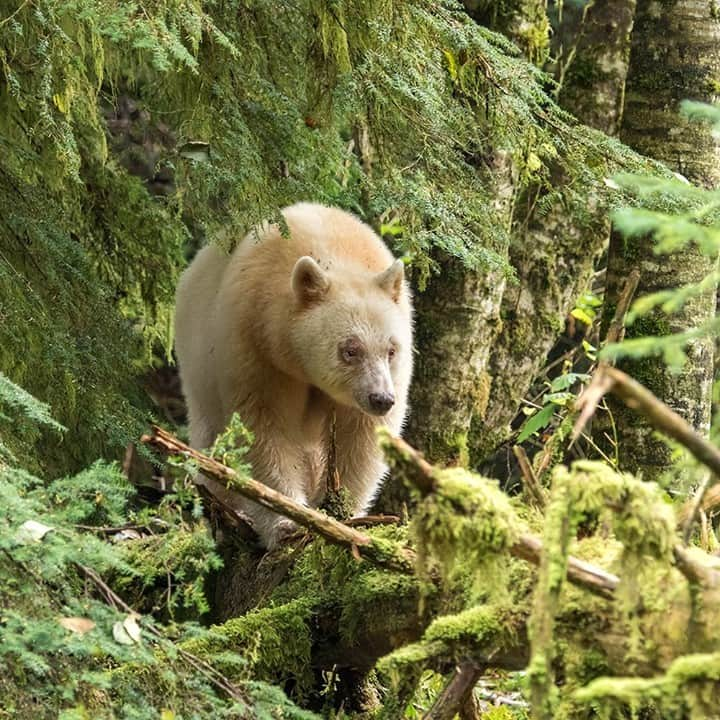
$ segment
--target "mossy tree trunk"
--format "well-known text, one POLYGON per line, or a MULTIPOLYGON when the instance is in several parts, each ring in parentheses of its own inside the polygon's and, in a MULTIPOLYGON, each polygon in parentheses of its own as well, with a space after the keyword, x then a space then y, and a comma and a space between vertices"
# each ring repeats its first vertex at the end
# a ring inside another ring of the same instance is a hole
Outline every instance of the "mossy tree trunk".
POLYGON ((468 433, 473 415, 484 410, 488 397, 488 377, 487 368, 489 353, 500 326, 499 310, 506 279, 499 273, 478 273, 467 268, 455 257, 438 258, 440 273, 432 278, 426 290, 416 296, 416 343, 418 359, 411 395, 412 413, 408 423, 407 434, 411 442, 421 448, 431 460, 447 465, 468 465, 468 433))
POLYGON ((560 87, 558 99, 562 107, 566 108, 584 123, 611 136, 618 136, 622 117, 632 29, 637 0, 598 0, 582 6, 570 3, 563 3, 563 18, 558 28, 555 39, 557 61, 556 74, 560 87))
MULTIPOLYGON (((576 197, 572 203, 565 200, 555 201, 544 215, 532 210, 540 195, 537 191, 528 195, 526 207, 518 210, 517 229, 510 247, 510 260, 517 273, 518 282, 508 285, 502 301, 502 330, 492 350, 489 369, 490 393, 485 413, 476 415, 472 434, 474 455, 479 461, 509 437, 509 426, 532 382, 542 368, 548 353, 562 331, 567 317, 579 295, 586 290, 598 256, 606 247, 609 231, 606 208, 602 207, 599 198, 576 197)), ((622 110, 635 0, 599 1, 591 5, 585 13, 567 15, 557 34, 565 45, 554 48, 558 58, 558 77, 563 80, 560 97, 564 107, 585 123, 610 135, 616 132, 622 110)), ((563 191, 563 198, 572 198, 574 194, 565 192, 574 180, 555 173, 552 186, 563 191)))
MULTIPOLYGON (((422 449, 431 460, 448 465, 465 465, 469 462, 468 437, 474 416, 484 414, 489 398, 489 381, 488 366, 491 350, 501 329, 500 310, 506 283, 503 273, 469 268, 458 259, 436 254, 434 259, 441 271, 432 277, 426 289, 416 295, 416 334, 417 364, 411 396, 412 413, 407 432, 410 442, 422 449)), ((469 13, 481 23, 508 36, 518 44, 530 61, 541 62, 547 53, 549 25, 541 0, 518 0, 504 5, 501 13, 490 3, 467 1, 465 6, 469 13)), ((486 175, 496 202, 500 254, 507 257, 507 234, 514 208, 513 168, 509 154, 500 149, 489 148, 484 157, 477 159, 477 164, 486 175)))
MULTIPOLYGON (((638 3, 631 55, 621 139, 633 149, 667 164, 669 168, 701 186, 716 187, 720 181, 720 153, 709 129, 701 124, 691 124, 679 114, 679 103, 685 99, 712 101, 716 99, 717 79, 720 75, 720 23, 712 3, 696 0, 660 3, 644 0, 638 3)), ((669 257, 654 254, 653 237, 626 240, 613 233, 609 254, 606 295, 606 313, 611 316, 618 293, 628 273, 636 267, 640 272, 638 296, 699 281, 714 269, 717 262, 691 247, 669 257)), ((712 340, 705 339, 692 342, 688 348, 688 361, 680 374, 672 374, 660 358, 621 362, 621 367, 647 386, 702 433, 708 433, 710 418, 714 352, 712 340)), ((620 465, 627 470, 641 470, 647 479, 652 479, 671 465, 671 451, 662 441, 654 437, 650 427, 625 408, 614 402, 610 407, 614 416, 620 465)), ((709 292, 689 301, 681 311, 669 316, 659 312, 644 318, 628 328, 627 337, 675 333, 700 325, 715 314, 715 292, 709 292)))

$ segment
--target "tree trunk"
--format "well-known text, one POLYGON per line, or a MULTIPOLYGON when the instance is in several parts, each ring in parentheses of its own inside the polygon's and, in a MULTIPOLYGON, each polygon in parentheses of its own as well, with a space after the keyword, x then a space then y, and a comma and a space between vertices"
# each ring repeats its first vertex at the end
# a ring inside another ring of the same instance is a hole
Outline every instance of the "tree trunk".
MULTIPOLYGON (((532 205, 538 198, 531 196, 528 201, 530 219, 527 228, 521 223, 519 235, 510 245, 510 260, 517 273, 518 283, 508 284, 502 303, 502 330, 492 350, 490 366, 490 398, 485 413, 476 415, 472 436, 474 457, 479 461, 510 437, 509 426, 532 382, 544 365, 547 355, 563 329, 566 318, 580 294, 586 290, 598 256, 606 246, 609 230, 606 211, 597 198, 588 198, 586 193, 579 204, 568 205, 565 201, 558 201, 544 214, 533 212, 532 205)), ((559 56, 559 77, 564 79, 560 97, 565 107, 582 121, 608 134, 615 133, 621 116, 634 4, 634 0, 598 1, 588 7, 587 12, 579 17, 570 15, 560 32, 564 45, 555 49, 559 56)), ((564 191, 572 179, 556 175, 553 186, 564 191)))
POLYGON ((488 401, 489 379, 487 368, 489 352, 500 328, 500 303, 505 285, 505 278, 495 273, 479 273, 464 266, 457 258, 445 257, 439 263, 441 272, 431 279, 426 290, 416 295, 416 344, 418 360, 411 393, 412 414, 409 420, 407 434, 411 443, 421 448, 431 460, 447 465, 468 465, 468 433, 473 415, 484 411, 488 401))
MULTIPOLYGON (((621 139, 635 150, 661 161, 696 184, 715 188, 720 180, 720 154, 708 127, 698 124, 691 124, 679 114, 679 103, 684 99, 711 101, 715 99, 717 77, 720 72, 720 24, 711 3, 697 0, 658 3, 645 0, 638 3, 631 55, 621 139)), ((610 246, 606 293, 606 317, 610 316, 625 277, 634 268, 641 270, 637 296, 698 281, 714 270, 716 260, 703 255, 693 246, 669 258, 655 255, 653 237, 627 240, 613 233, 610 246)), ((713 372, 713 342, 709 339, 692 341, 688 349, 688 361, 680 374, 672 374, 661 359, 653 358, 622 362, 619 366, 648 387, 703 434, 709 429, 713 372)), ((671 465, 671 451, 663 442, 655 438, 650 427, 616 403, 612 404, 621 467, 633 471, 642 468, 645 477, 651 480, 671 465)), ((628 327, 627 337, 674 334, 701 324, 715 315, 715 291, 689 301, 681 311, 669 316, 657 311, 628 327)))
MULTIPOLYGON (((482 272, 465 266, 457 259, 445 256, 435 256, 440 272, 432 277, 426 289, 416 295, 416 330, 417 366, 411 394, 411 414, 407 434, 412 444, 422 449, 431 460, 447 465, 466 465, 469 460, 469 434, 474 417, 485 413, 489 399, 490 381, 488 366, 491 350, 501 329, 500 308, 506 285, 505 277, 500 272, 482 272)), ((549 27, 542 0, 519 0, 504 5, 501 12, 491 3, 467 0, 465 7, 477 21, 505 34, 518 44, 531 61, 542 62, 547 53, 549 27)), ((487 174, 489 185, 496 200, 498 235, 503 236, 503 228, 510 228, 513 209, 513 182, 512 161, 506 152, 491 148, 479 164, 487 174)), ((507 258, 508 247, 506 239, 499 251, 507 258)))
POLYGON ((560 84, 558 102, 585 124, 612 136, 618 135, 622 118, 631 36, 636 0, 598 0, 581 6, 570 3, 563 3, 563 20, 558 29, 555 40, 557 60, 556 76, 560 84))

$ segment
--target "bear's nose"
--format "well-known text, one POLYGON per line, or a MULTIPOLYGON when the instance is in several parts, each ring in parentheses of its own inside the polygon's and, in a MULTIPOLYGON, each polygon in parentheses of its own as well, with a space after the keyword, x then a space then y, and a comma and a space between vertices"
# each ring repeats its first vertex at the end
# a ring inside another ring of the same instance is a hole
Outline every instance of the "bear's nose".
POLYGON ((373 412, 377 414, 386 414, 392 407, 394 405, 395 399, 393 395, 389 393, 371 393, 368 397, 370 407, 373 412))

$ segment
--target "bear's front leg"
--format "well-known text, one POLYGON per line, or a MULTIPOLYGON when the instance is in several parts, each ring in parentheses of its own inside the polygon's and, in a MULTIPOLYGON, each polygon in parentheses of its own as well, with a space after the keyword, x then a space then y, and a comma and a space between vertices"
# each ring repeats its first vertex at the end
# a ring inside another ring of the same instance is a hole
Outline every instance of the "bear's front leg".
MULTIPOLYGON (((303 456, 301 451, 290 443, 284 442, 279 437, 272 440, 266 438, 256 440, 248 454, 252 469, 252 475, 254 479, 285 495, 299 504, 308 505, 305 485, 303 456)), ((271 550, 298 529, 295 522, 250 500, 244 500, 244 509, 251 519, 255 530, 258 534, 264 546, 271 550)))
POLYGON ((382 452, 378 444, 376 431, 379 421, 358 411, 348 410, 338 414, 336 422, 336 462, 341 486, 349 492, 353 500, 353 516, 357 517, 366 514, 378 492, 383 478, 387 471, 382 452))

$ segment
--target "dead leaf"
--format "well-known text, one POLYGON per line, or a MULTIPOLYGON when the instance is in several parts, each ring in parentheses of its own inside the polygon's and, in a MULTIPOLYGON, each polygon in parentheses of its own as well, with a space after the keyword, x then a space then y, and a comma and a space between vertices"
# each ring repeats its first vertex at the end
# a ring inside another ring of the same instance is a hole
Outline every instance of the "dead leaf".
POLYGON ((140 643, 141 639, 141 629, 137 622, 140 616, 136 614, 131 614, 123 622, 123 627, 131 639, 136 643, 140 643))
POLYGON ((78 617, 61 617, 58 621, 61 626, 74 633, 81 634, 86 633, 95 628, 96 624, 93 621, 86 618, 78 617))
POLYGON ((46 534, 53 530, 54 528, 34 520, 28 520, 20 526, 16 534, 16 539, 21 543, 25 544, 29 542, 40 542, 46 534))

